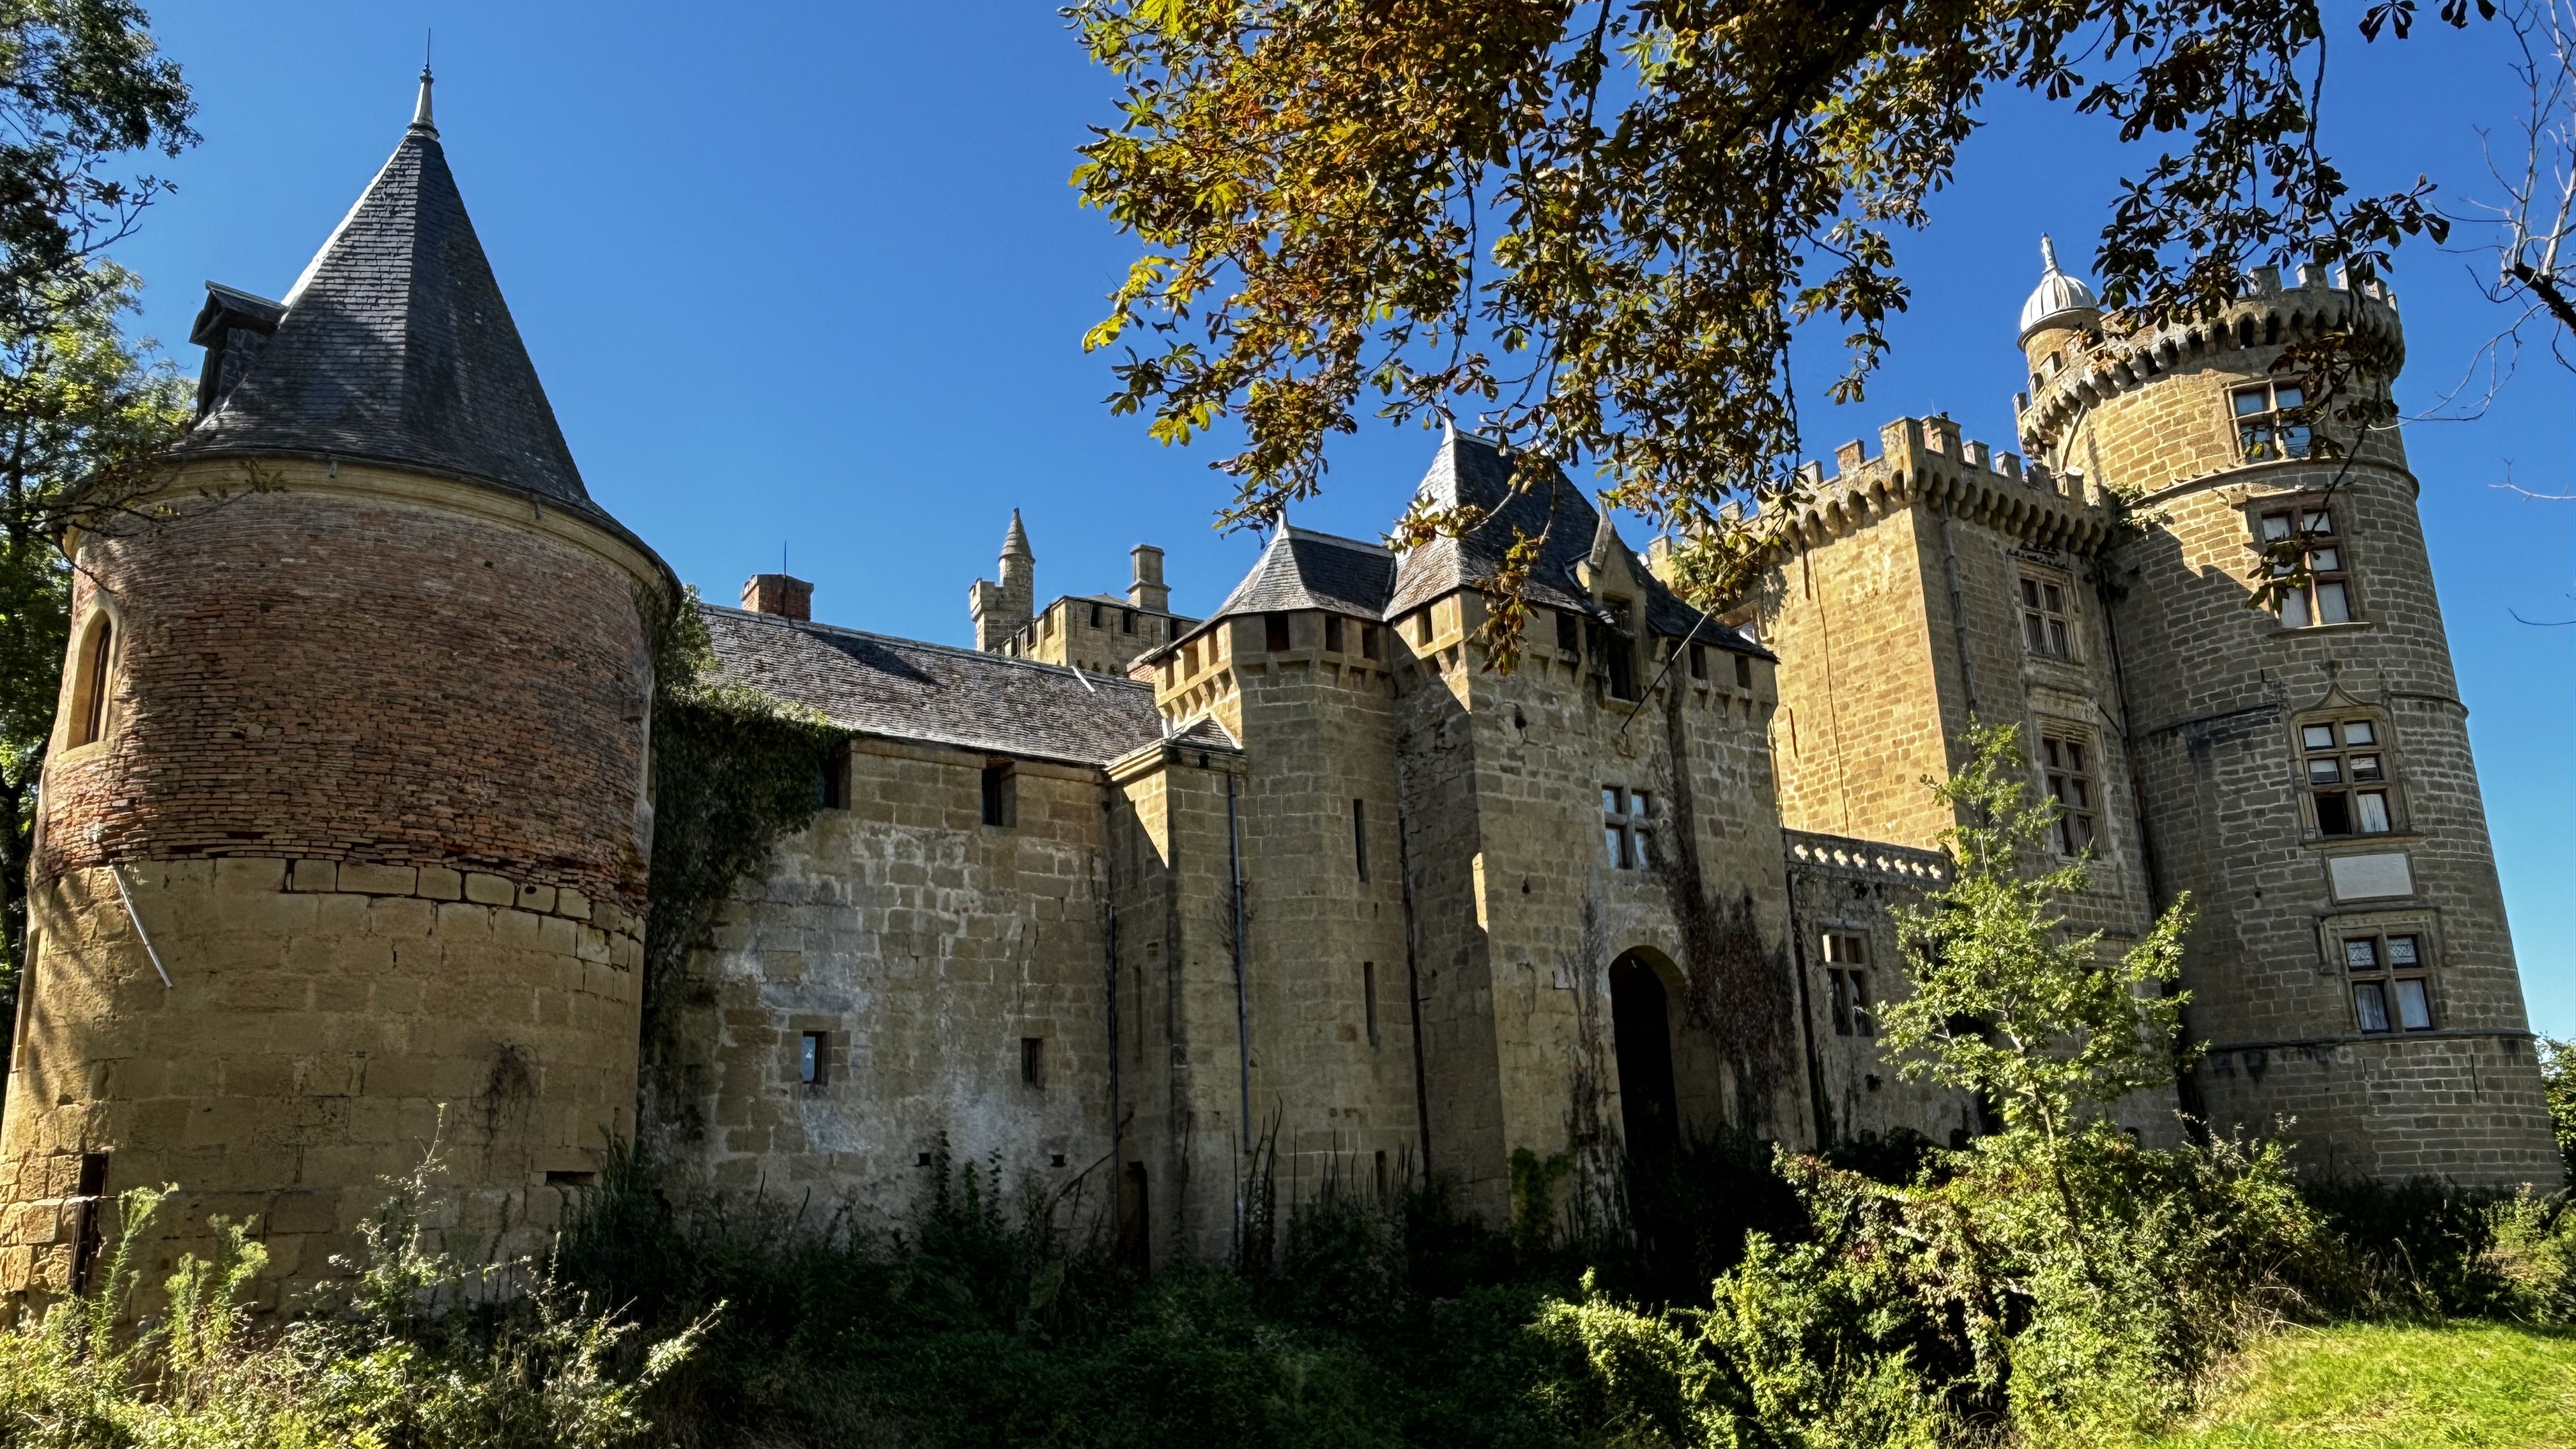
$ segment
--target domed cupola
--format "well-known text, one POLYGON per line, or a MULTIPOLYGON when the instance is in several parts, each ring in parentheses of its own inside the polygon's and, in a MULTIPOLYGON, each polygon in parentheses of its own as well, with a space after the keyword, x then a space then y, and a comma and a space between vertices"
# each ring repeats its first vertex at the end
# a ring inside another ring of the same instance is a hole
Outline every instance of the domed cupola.
POLYGON ((2035 333, 2051 329, 2077 329, 2098 323, 2100 312, 2098 300, 2088 284, 2061 271, 2051 239, 2044 234, 2040 242, 2044 266, 2042 279, 2026 301, 2020 313, 2020 342, 2026 347, 2035 333))

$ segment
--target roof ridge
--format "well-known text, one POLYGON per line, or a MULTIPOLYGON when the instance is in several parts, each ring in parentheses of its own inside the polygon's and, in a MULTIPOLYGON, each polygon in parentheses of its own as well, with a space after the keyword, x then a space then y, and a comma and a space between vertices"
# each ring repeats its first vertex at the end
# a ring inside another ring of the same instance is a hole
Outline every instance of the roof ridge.
POLYGON ((1390 557, 1394 557, 1396 552, 1382 543, 1291 525, 1282 525, 1282 536, 1293 539, 1307 539, 1351 547, 1390 557))
POLYGON ((1153 686, 1121 676, 1077 669, 1073 667, 965 647, 889 635, 809 620, 798 620, 702 601, 698 606, 705 611, 797 630, 832 634, 933 651, 942 654, 992 663, 998 665, 1081 676, 1094 683, 1104 683, 1123 688, 1150 691, 1153 686))

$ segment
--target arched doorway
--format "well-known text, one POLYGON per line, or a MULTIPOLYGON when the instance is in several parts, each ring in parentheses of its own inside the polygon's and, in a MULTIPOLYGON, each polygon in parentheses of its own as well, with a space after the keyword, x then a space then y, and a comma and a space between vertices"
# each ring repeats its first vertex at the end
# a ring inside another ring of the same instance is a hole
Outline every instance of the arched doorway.
POLYGON ((1630 1153, 1652 1156, 1675 1148, 1679 1141, 1679 1115, 1673 1067, 1667 991, 1656 971, 1633 952, 1619 957, 1610 968, 1611 1001, 1623 1126, 1630 1153))

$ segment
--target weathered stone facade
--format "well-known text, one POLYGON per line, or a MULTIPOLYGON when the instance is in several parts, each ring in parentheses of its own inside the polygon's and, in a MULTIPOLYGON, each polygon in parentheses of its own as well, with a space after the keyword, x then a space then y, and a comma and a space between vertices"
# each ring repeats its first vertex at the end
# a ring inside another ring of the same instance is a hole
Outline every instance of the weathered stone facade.
POLYGON ((531 1244, 617 1141, 639 1138, 673 1183, 896 1221, 942 1160, 992 1167, 1110 1225, 1139 1262, 1228 1252, 1263 1201, 1447 1175, 1474 1212, 1510 1212, 1515 1157, 1590 1165, 1725 1130, 1791 1143, 1985 1130, 1978 1103, 1899 1072, 1877 1044, 1876 1012, 1906 987, 1890 911, 1940 887, 1950 818, 1925 785, 1960 764, 1972 722, 2015 724, 2094 884, 2068 914, 2117 948, 2187 890, 2201 909, 2186 968, 2191 1030, 2214 1049, 2179 1095, 2121 1105, 2142 1140, 2174 1141, 2185 1104, 2222 1129, 2289 1117, 2313 1171, 2549 1184, 2558 1174, 2414 494, 2395 435, 2361 439, 2348 468, 2317 457, 2271 362, 2327 318, 2396 342, 2387 292, 2258 273, 2246 301, 2208 325, 2118 340, 2054 261, 2022 321, 2035 392, 2020 411, 2030 469, 1931 417, 1846 445, 1778 515, 1778 549, 1723 623, 1682 602, 1573 485, 1472 434, 1445 438, 1416 498, 1484 521, 1406 552, 1288 527, 1208 619, 1172 614, 1159 550, 1139 545, 1127 594, 1036 599, 1033 549, 1015 514, 995 582, 971 587, 975 650, 818 625, 803 581, 765 574, 704 618, 720 671, 840 731, 815 820, 738 886, 664 1000, 639 1101, 653 617, 678 586, 583 490, 440 158, 424 116, 285 302, 212 289, 203 415, 170 473, 165 520, 83 534, 60 729, 44 782, 29 954, 0 1151, 0 1291, 44 1294, 79 1282, 121 1188, 180 1182, 162 1259, 223 1214, 255 1217, 284 1277, 315 1277, 381 1189, 438 1139, 458 1192, 450 1243, 498 1253, 531 1244), (1518 669, 1495 670, 1476 643, 1505 550, 1536 538, 1518 669), (2275 527, 2310 560, 2286 611, 2247 609, 2258 546, 2275 527))

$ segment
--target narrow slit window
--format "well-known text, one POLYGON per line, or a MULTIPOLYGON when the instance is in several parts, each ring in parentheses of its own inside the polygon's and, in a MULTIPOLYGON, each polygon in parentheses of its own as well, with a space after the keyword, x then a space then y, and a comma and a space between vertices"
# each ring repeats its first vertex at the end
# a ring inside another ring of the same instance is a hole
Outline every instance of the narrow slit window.
POLYGON ((833 748, 825 752, 817 764, 814 800, 818 807, 830 809, 846 809, 846 779, 849 758, 845 749, 833 748))
POLYGON ((113 620, 103 612, 98 614, 82 645, 75 677, 71 746, 91 744, 105 737, 111 691, 115 628, 113 620))
POLYGON ((1753 660, 1748 656, 1737 654, 1735 658, 1735 674, 1738 687, 1750 691, 1754 685, 1753 660))
POLYGON ((1358 881, 1364 884, 1370 880, 1365 804, 1363 799, 1353 798, 1352 803, 1352 822, 1355 869, 1358 881))
POLYGON ((808 1031, 800 1034, 798 1056, 798 1079, 804 1086, 817 1087, 825 1085, 829 1079, 828 1034, 820 1031, 808 1031))
POLYGON ((1362 984, 1366 1039, 1369 1046, 1374 1048, 1380 1045, 1380 1030, 1377 973, 1374 961, 1363 961, 1362 984))
POLYGON ((987 765, 981 772, 981 823, 987 826, 1006 827, 1015 824, 1015 770, 1011 764, 1005 762, 987 765))
POLYGON ((1096 602, 1088 605, 1088 626, 1095 630, 1102 629, 1104 620, 1104 609, 1102 604, 1096 602))
POLYGON ((1021 1038, 1021 1080, 1023 1085, 1035 1089, 1043 1089, 1046 1081, 1045 1064, 1045 1040, 1041 1037, 1021 1038))
POLYGON ((1705 646, 1693 644, 1689 648, 1689 668, 1692 679, 1696 681, 1706 681, 1708 677, 1705 646))

